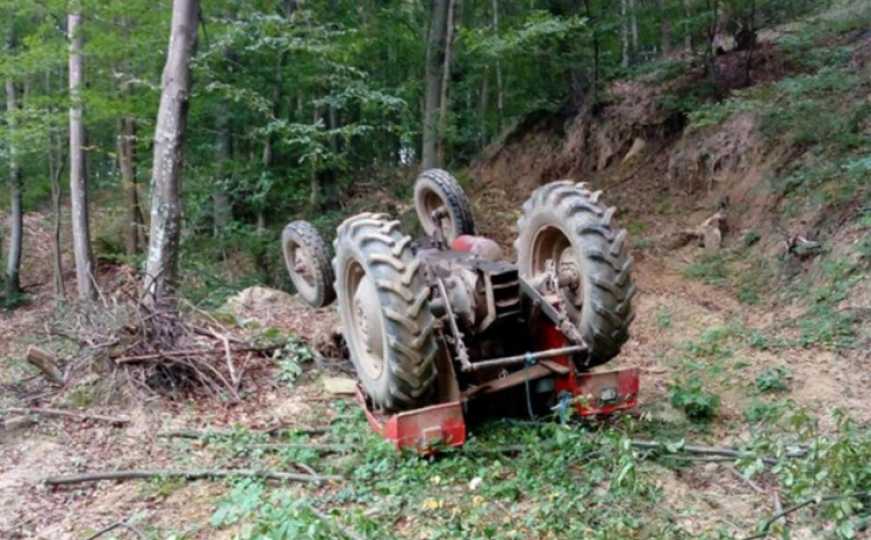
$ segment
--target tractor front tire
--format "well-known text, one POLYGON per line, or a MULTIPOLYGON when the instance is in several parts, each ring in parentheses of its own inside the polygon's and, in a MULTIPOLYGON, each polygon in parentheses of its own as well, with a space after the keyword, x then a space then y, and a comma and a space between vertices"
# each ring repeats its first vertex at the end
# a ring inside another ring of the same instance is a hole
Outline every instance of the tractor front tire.
POLYGON ((374 406, 387 411, 405 410, 428 404, 434 393, 436 377, 435 356, 438 350, 434 332, 434 320, 429 308, 430 289, 424 279, 419 261, 411 251, 411 238, 399 232, 399 223, 382 214, 364 213, 348 219, 339 226, 336 240, 334 265, 339 312, 344 336, 359 378, 374 406))
POLYGON ((282 233, 281 242, 285 262, 290 278, 300 297, 307 303, 313 307, 323 307, 329 305, 335 298, 335 292, 333 288, 334 277, 327 245, 313 225, 306 221, 298 220, 288 223, 282 233))
POLYGON ((631 279, 632 258, 627 253, 626 230, 614 228, 613 218, 615 207, 606 208, 599 203, 601 192, 589 192, 584 184, 571 181, 557 181, 538 187, 523 206, 523 214, 518 223, 518 238, 515 244, 518 256, 518 267, 520 275, 532 280, 555 267, 562 273, 566 268, 574 278, 571 290, 559 288, 563 304, 588 346, 587 368, 606 362, 616 356, 629 337, 628 329, 634 317, 631 301, 637 290, 631 279))

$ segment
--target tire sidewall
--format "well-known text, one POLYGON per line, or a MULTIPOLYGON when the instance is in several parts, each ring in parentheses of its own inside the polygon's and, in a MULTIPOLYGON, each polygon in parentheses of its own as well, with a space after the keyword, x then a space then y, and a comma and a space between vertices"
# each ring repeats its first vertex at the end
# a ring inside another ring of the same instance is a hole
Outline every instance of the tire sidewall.
MULTIPOLYGON (((353 332, 354 319, 351 312, 354 308, 354 299, 346 297, 349 287, 349 271, 354 263, 360 264, 368 278, 374 280, 378 278, 377 265, 370 265, 360 246, 347 235, 341 235, 338 240, 336 251, 336 290, 341 324, 352 362, 363 387, 373 400, 379 403, 384 403, 390 399, 390 372, 395 356, 388 343, 387 332, 383 331, 381 337, 384 354, 382 370, 377 378, 371 377, 365 366, 360 365, 361 351, 357 350, 358 343, 346 333, 353 332)), ((385 302, 384 293, 375 289, 379 300, 378 313, 382 330, 394 324, 385 317, 383 307, 385 302)))

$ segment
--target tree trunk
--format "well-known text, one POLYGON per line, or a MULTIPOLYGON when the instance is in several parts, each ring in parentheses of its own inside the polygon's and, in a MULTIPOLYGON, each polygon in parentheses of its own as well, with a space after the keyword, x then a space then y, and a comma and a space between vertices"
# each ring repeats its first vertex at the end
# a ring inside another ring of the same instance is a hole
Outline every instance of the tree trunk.
POLYGON ((449 115, 449 108, 448 91, 451 74, 451 62, 454 31, 454 21, 456 0, 448 0, 448 9, 446 19, 446 26, 443 64, 440 89, 439 108, 439 116, 437 142, 438 161, 440 166, 444 165, 445 161, 445 141, 449 115))
POLYGON ((191 84, 190 62, 197 36, 199 0, 173 0, 171 31, 166 62, 162 78, 162 90, 154 138, 154 155, 151 184, 152 196, 149 246, 144 284, 144 292, 147 300, 156 304, 170 303, 176 279, 181 223, 181 173, 183 158, 182 154, 191 84))
POLYGON ((692 35, 689 20, 691 16, 692 12, 690 6, 690 0, 682 0, 683 7, 684 11, 684 16, 685 40, 684 47, 687 52, 692 52, 693 48, 692 35))
POLYGON ((71 101, 69 112, 70 178, 70 194, 71 200, 73 245, 78 293, 80 300, 89 301, 96 298, 93 258, 92 256, 89 223, 88 192, 84 153, 85 132, 82 117, 82 100, 81 91, 83 83, 83 67, 82 48, 83 42, 80 25, 81 21, 81 14, 76 12, 68 14, 68 30, 70 38, 69 63, 69 89, 71 101))
POLYGON ((672 46, 672 27, 669 12, 666 7, 666 2, 669 0, 657 0, 657 7, 659 12, 660 22, 660 35, 661 51, 663 55, 667 55, 671 52, 672 46))
POLYGON ((629 64, 630 46, 629 35, 629 24, 627 10, 627 4, 628 0, 620 0, 621 16, 621 29, 620 33, 621 39, 621 66, 624 68, 628 68, 629 64))
POLYGON ((216 157, 218 165, 218 180, 215 193, 213 193, 213 222, 214 228, 213 233, 216 237, 220 236, 232 220, 232 209, 227 188, 230 184, 230 162, 233 150, 233 142, 229 119, 229 111, 226 103, 221 106, 216 120, 217 128, 217 153, 216 157))
POLYGON ((135 161, 136 122, 133 117, 128 116, 119 119, 118 136, 118 164, 126 201, 125 247, 127 255, 134 255, 140 252, 143 243, 142 239, 144 226, 142 212, 140 207, 137 181, 136 176, 135 161))
POLYGON ((18 103, 15 84, 12 79, 7 79, 5 84, 9 140, 8 144, 9 158, 10 212, 9 220, 10 224, 9 245, 6 272, 6 281, 5 285, 7 298, 11 297, 20 292, 20 281, 19 277, 23 239, 22 189, 21 172, 18 160, 16 138, 18 103))
MULTIPOLYGON (((309 164, 310 166, 310 197, 309 202, 311 210, 316 212, 320 209, 322 196, 322 192, 320 180, 318 176, 317 157, 313 156, 309 164)), ((319 107, 315 104, 313 111, 313 115, 312 120, 314 125, 317 125, 321 118, 319 107)))
POLYGON ((639 36, 636 0, 628 0, 629 4, 629 12, 631 36, 631 56, 637 56, 639 49, 639 36))
POLYGON ((480 121, 479 132, 479 141, 478 143, 479 149, 483 148, 486 144, 488 138, 487 127, 487 113, 489 106, 489 77, 490 73, 489 69, 482 70, 482 78, 481 87, 479 95, 479 117, 480 121))
MULTIPOLYGON (((504 99, 502 76, 501 62, 498 58, 495 63, 496 79, 497 116, 497 133, 501 133, 503 119, 504 99)), ((492 23, 494 33, 498 35, 499 31, 499 0, 492 0, 492 23)))
MULTIPOLYGON (((52 122, 48 130, 48 162, 49 176, 51 183, 51 194, 53 218, 52 249, 53 261, 53 287, 56 299, 62 302, 65 298, 65 286, 63 276, 61 241, 62 209, 61 201, 62 191, 60 180, 64 167, 64 158, 62 148, 62 142, 59 131, 52 122)), ((53 90, 52 77, 52 70, 48 69, 46 73, 46 94, 51 95, 53 90)), ((53 105, 48 108, 53 118, 55 110, 53 105)))
POLYGON ((448 4, 453 0, 433 0, 426 51, 425 91, 422 143, 422 168, 426 169, 438 166, 438 126, 446 31, 448 4))

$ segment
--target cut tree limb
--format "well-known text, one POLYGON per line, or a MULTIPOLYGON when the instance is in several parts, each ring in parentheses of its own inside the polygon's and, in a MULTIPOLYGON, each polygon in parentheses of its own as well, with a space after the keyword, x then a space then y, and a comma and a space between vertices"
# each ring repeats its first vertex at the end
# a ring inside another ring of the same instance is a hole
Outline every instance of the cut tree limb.
MULTIPOLYGON (((157 437, 166 438, 203 439, 213 437, 229 437, 235 435, 237 432, 230 430, 208 430, 204 431, 198 430, 175 430, 157 433, 157 437)), ((312 435, 326 433, 326 428, 303 426, 280 425, 280 426, 259 430, 251 430, 255 433, 262 433, 268 435, 273 436, 286 431, 293 431, 297 433, 312 435)))
POLYGON ((29 407, 31 408, 10 408, 5 410, 9 412, 21 414, 36 414, 46 416, 55 416, 72 418, 80 420, 92 420, 106 422, 115 425, 122 425, 127 424, 131 421, 125 417, 116 417, 104 415, 81 413, 57 409, 29 407))
POLYGON ((339 480, 343 478, 335 475, 318 475, 280 472, 267 470, 237 469, 164 470, 132 469, 124 470, 94 472, 72 475, 49 477, 43 481, 48 485, 64 485, 111 480, 148 479, 158 477, 174 477, 194 480, 212 478, 241 476, 297 482, 304 482, 320 484, 325 481, 339 480))
POLYGON ((49 353, 35 346, 31 346, 27 349, 26 356, 27 362, 39 369, 46 378, 51 382, 60 386, 64 386, 65 380, 63 374, 58 365, 56 358, 49 353))
POLYGON ((12 431, 20 429, 24 429, 32 426, 37 423, 32 417, 24 415, 26 416, 17 416, 5 419, 0 421, 0 431, 12 431))

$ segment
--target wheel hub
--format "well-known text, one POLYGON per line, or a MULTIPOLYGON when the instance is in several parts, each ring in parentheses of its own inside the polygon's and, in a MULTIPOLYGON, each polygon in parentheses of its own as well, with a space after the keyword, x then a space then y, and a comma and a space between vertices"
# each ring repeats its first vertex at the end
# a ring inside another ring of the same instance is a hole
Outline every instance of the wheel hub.
POLYGON ((364 368, 371 377, 376 378, 380 375, 383 369, 383 334, 377 292, 372 282, 367 276, 363 276, 357 286, 353 299, 354 334, 361 349, 360 358, 364 368))

